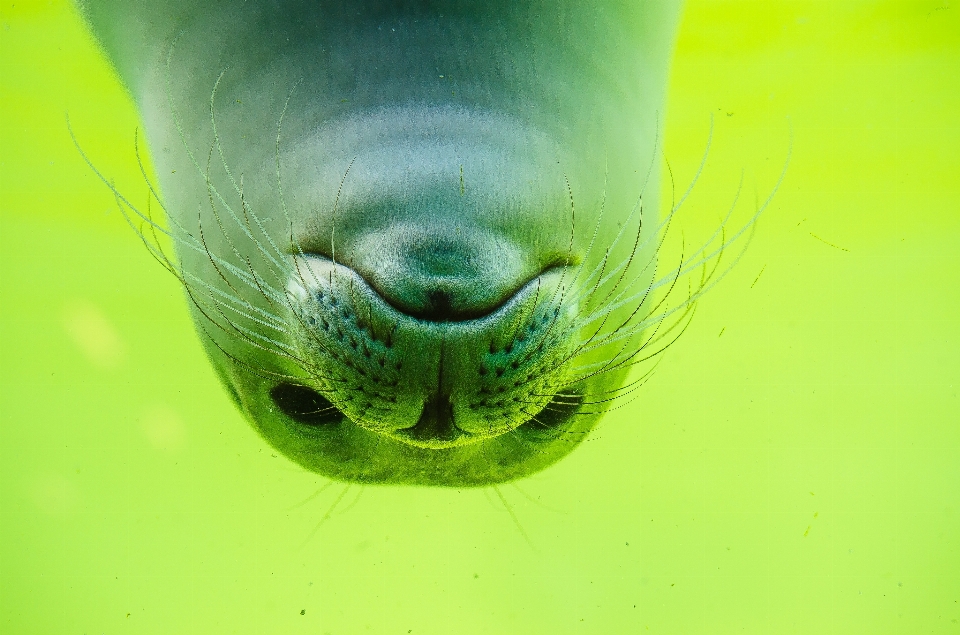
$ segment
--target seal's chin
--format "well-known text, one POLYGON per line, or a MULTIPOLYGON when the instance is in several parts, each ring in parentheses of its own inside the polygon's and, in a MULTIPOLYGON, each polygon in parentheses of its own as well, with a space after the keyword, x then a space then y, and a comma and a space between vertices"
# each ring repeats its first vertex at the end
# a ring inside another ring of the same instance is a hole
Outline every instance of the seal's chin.
MULTIPOLYGON (((330 419, 342 415, 344 422, 412 447, 439 450, 471 445, 504 435, 537 418, 568 383, 567 364, 576 342, 575 324, 576 304, 565 290, 564 281, 570 277, 571 266, 552 266, 511 288, 503 279, 492 281, 482 293, 471 280, 421 276, 417 292, 405 296, 405 311, 356 270, 319 255, 295 255, 293 272, 287 286, 296 358, 305 374, 299 390, 314 395, 316 412, 330 419)), ((280 411, 290 410, 294 392, 287 388, 271 394, 280 411)))

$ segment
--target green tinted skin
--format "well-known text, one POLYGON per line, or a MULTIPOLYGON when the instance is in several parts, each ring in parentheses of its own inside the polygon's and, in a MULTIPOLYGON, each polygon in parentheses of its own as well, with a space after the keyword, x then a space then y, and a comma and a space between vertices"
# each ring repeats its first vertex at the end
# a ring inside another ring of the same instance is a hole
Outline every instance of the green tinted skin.
POLYGON ((272 446, 306 468, 340 481, 480 487, 524 477, 556 462, 585 438, 624 382, 631 354, 641 347, 657 236, 657 139, 679 2, 348 1, 303 3, 90 1, 83 5, 85 16, 140 108, 176 255, 170 266, 183 283, 201 339, 221 378, 248 419, 272 446))

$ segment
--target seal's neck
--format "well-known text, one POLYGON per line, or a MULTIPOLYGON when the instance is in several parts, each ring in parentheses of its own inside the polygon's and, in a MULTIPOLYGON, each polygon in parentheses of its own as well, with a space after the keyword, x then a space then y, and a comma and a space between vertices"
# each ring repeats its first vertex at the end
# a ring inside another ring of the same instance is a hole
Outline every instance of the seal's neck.
POLYGON ((226 69, 220 88, 225 98, 243 99, 234 88, 267 81, 281 87, 301 81, 317 118, 324 120, 361 109, 407 106, 416 102, 510 112, 513 117, 535 117, 541 127, 557 121, 561 131, 571 119, 598 117, 610 102, 636 117, 639 110, 660 107, 667 54, 677 18, 677 2, 614 2, 482 0, 350 0, 283 2, 243 2, 236 0, 215 3, 90 0, 83 8, 128 87, 141 105, 157 100, 156 90, 171 90, 175 103, 207 103, 215 79, 226 69))

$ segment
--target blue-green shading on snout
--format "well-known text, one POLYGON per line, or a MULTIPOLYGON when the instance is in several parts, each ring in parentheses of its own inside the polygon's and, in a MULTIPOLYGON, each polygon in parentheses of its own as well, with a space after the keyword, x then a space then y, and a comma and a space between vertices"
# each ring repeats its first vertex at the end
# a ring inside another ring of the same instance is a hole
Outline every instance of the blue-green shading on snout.
MULTIPOLYGON (((271 445, 307 469, 348 482, 478 487, 518 479, 555 463, 583 440, 612 401, 634 389, 623 384, 632 364, 643 358, 644 332, 673 312, 651 306, 655 280, 658 221, 658 141, 667 72, 679 1, 446 0, 402 2, 367 0, 173 2, 86 0, 81 8, 140 108, 159 182, 149 192, 167 216, 165 227, 118 192, 118 198, 154 255, 180 280, 210 359, 241 411, 271 445), (176 258, 161 250, 155 236, 166 233, 176 246, 176 258)), ((672 273, 674 280, 714 257, 698 254, 672 273)))

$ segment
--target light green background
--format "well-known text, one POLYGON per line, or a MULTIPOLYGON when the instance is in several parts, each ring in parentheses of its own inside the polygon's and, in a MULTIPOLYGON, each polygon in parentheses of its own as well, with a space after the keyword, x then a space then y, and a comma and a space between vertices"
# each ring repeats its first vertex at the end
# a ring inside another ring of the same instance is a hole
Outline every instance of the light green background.
POLYGON ((670 92, 665 152, 681 185, 692 177, 714 117, 712 157, 674 235, 701 236, 718 221, 744 168, 748 203, 770 191, 794 142, 787 176, 743 261, 701 302, 696 319, 631 405, 608 416, 589 441, 551 470, 501 490, 527 540, 494 491, 331 486, 298 507, 325 483, 274 454, 240 419, 204 359, 175 281, 153 262, 118 214, 109 192, 84 165, 66 133, 65 112, 93 161, 136 201, 148 199, 132 155, 136 115, 70 7, 59 1, 3 3, 0 20, 0 515, 0 632, 5 634, 226 633, 408 634, 835 633, 960 633, 960 6, 941 0, 906 2, 690 2, 683 21, 670 92))

